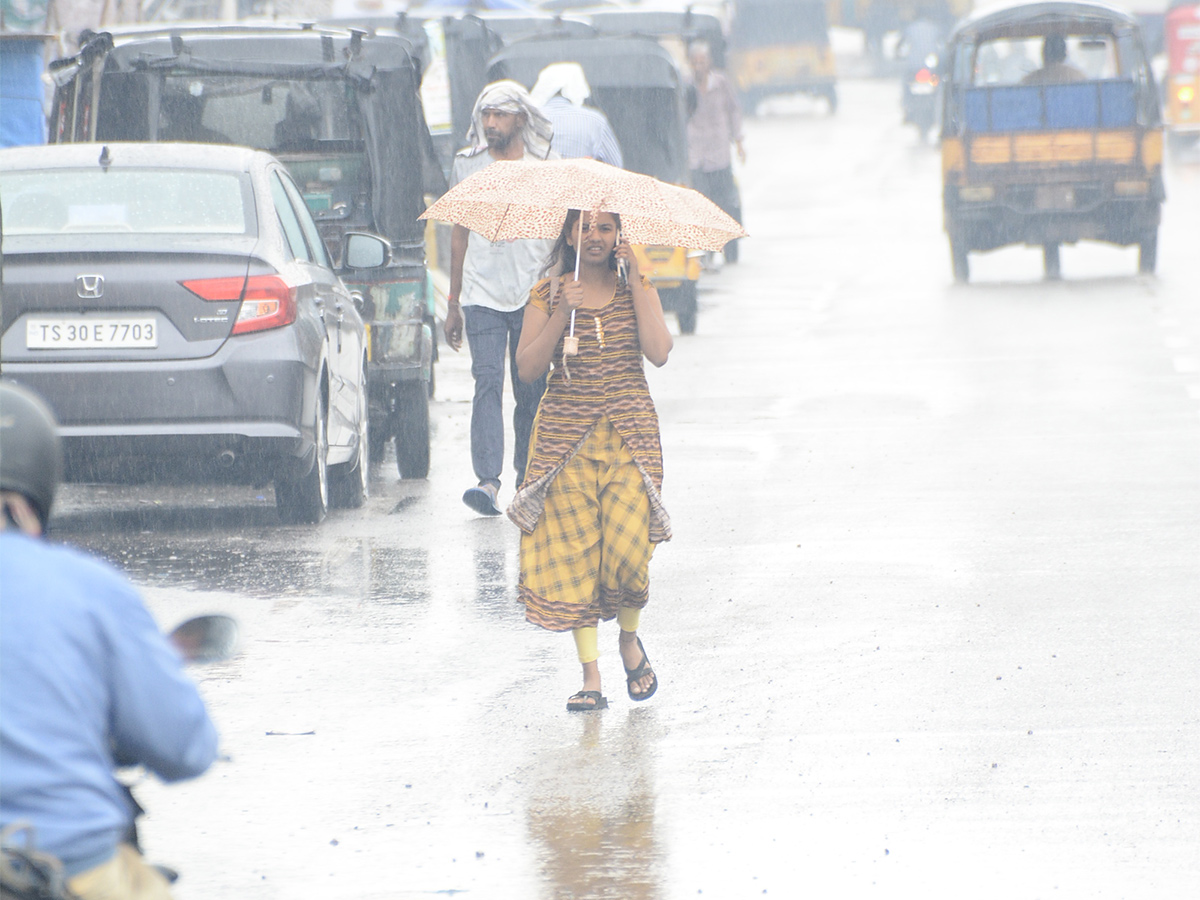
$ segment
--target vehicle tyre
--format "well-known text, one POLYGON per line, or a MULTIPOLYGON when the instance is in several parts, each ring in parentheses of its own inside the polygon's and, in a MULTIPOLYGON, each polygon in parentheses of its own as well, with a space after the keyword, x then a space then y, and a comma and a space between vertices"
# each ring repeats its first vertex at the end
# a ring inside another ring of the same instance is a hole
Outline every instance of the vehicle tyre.
POLYGON ((1146 235, 1140 243, 1139 248, 1139 260, 1138 269, 1141 274, 1153 274, 1156 268, 1157 254, 1157 229, 1146 235))
POLYGON ((1061 268, 1060 245, 1056 243, 1048 243, 1043 246, 1044 267, 1045 277, 1048 280, 1057 280, 1061 279, 1061 268))
POLYGON ((831 86, 827 91, 826 94, 829 106, 829 111, 831 115, 836 114, 838 106, 838 100, 836 88, 831 86))
POLYGON ((329 492, 327 462, 328 440, 324 401, 319 398, 317 403, 316 418, 314 427, 316 446, 314 463, 307 474, 296 479, 275 478, 276 505, 281 520, 288 524, 317 524, 323 520, 328 510, 329 492))
POLYGON ((685 281, 677 290, 677 315, 681 334, 693 334, 696 329, 698 306, 696 281, 685 281))
POLYGON ((956 283, 964 284, 969 282, 969 268, 968 251, 959 243, 952 239, 950 245, 952 260, 953 276, 956 283))
POLYGON ((370 446, 371 442, 370 435, 367 390, 367 375, 364 363, 359 386, 359 402, 357 431, 358 435, 358 448, 354 459, 347 463, 336 467, 329 474, 329 494, 331 506, 343 508, 362 508, 369 495, 370 446))
POLYGON ((369 423, 368 430, 369 455, 372 462, 378 463, 383 457, 388 441, 392 439, 390 420, 390 416, 384 421, 377 421, 374 416, 369 423))
POLYGON ((409 381, 397 385, 396 424, 395 444, 398 471, 402 478, 411 479, 428 477, 430 458, 429 396, 427 385, 422 381, 409 381))

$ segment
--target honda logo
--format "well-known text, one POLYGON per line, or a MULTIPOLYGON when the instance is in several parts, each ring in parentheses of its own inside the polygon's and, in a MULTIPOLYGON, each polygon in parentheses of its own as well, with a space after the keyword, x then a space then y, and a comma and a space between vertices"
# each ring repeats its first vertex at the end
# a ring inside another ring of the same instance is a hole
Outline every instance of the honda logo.
POLYGON ((97 299, 103 296, 104 290, 104 277, 99 274, 81 274, 76 277, 77 289, 77 297, 84 299, 97 299))

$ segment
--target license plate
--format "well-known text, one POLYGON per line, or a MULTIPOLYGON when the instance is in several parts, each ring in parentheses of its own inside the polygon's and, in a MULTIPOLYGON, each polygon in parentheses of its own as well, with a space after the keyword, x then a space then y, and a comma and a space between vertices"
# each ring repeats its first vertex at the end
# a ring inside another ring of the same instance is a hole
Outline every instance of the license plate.
POLYGON ((1074 208, 1075 204, 1074 189, 1066 185, 1041 185, 1036 188, 1035 202, 1036 208, 1040 210, 1069 210, 1074 208))
POLYGON ((915 83, 909 86, 910 94, 917 95, 932 95, 936 87, 934 85, 926 83, 915 83))
POLYGON ((158 330, 156 317, 74 317, 36 317, 27 319, 26 334, 27 349, 60 350, 83 349, 150 349, 158 347, 158 330))

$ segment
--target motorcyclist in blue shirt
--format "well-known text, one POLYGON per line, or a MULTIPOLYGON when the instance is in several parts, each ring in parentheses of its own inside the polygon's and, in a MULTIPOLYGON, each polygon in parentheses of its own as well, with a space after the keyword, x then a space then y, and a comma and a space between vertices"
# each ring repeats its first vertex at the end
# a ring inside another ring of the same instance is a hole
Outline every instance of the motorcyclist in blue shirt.
POLYGON ((132 586, 108 564, 41 539, 60 475, 60 450, 53 417, 36 395, 4 381, 0 385, 0 505, 3 511, 0 533, 0 826, 30 822, 38 849, 61 859, 72 892, 84 900, 170 900, 168 882, 125 840, 134 819, 130 797, 114 776, 115 766, 141 764, 168 782, 198 776, 210 766, 217 753, 217 734, 195 686, 183 672, 179 655, 168 643, 132 586))

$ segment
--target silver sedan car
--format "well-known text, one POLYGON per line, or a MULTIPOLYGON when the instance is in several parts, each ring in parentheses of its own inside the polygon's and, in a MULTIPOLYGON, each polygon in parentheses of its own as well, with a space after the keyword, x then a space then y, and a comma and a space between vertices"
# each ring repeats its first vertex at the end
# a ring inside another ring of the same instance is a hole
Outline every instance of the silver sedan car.
MULTIPOLYGON (((224 145, 111 143, 0 149, 0 202, 3 261, 0 369, 45 398, 59 419, 68 480, 274 483, 278 512, 286 522, 319 522, 331 503, 359 507, 367 495, 367 344, 356 300, 341 281, 299 191, 284 167, 267 153, 224 145)), ((369 234, 349 235, 342 259, 359 270, 383 265, 390 251, 386 241, 369 234)))

